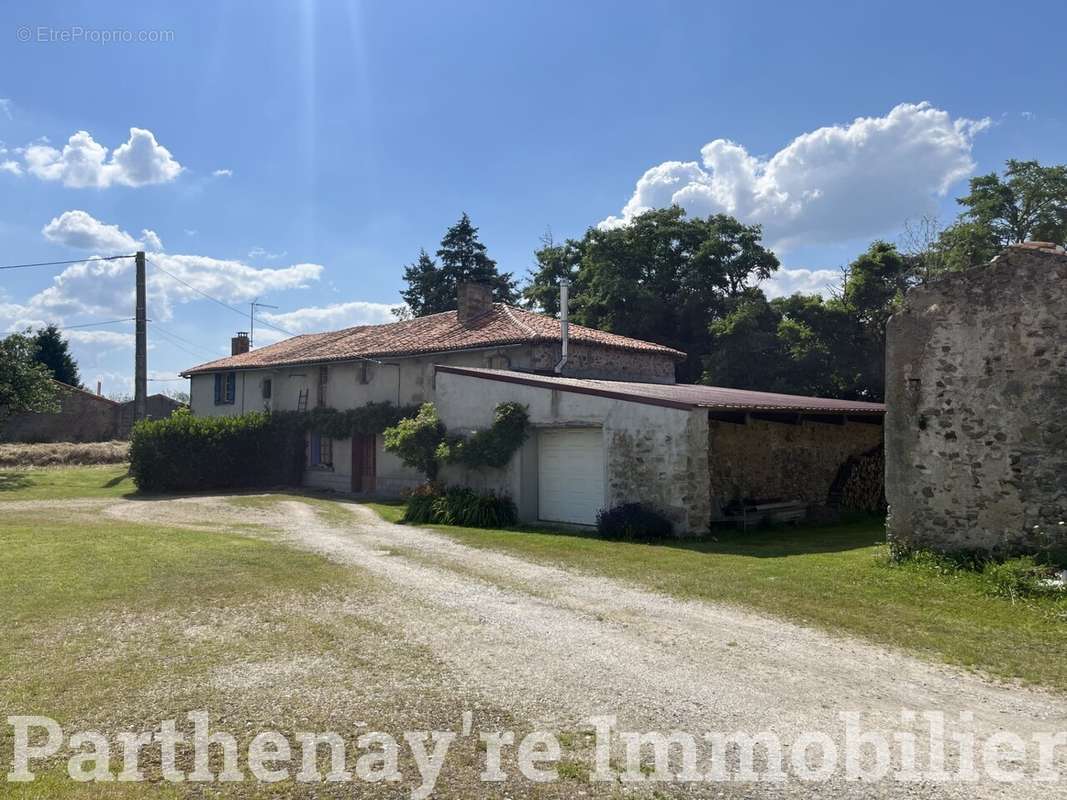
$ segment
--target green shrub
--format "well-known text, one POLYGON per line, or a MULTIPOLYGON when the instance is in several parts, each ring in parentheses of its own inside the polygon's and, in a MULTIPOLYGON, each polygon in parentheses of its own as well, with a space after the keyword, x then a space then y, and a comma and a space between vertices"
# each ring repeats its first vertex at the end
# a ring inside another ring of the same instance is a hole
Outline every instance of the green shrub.
POLYGON ((987 562, 981 572, 990 593, 1014 601, 1023 598, 1045 596, 1063 591, 1046 582, 1053 577, 1054 572, 1050 567, 1038 564, 1033 557, 1023 556, 999 562, 993 561, 987 562))
POLYGON ((641 503, 625 503, 610 509, 602 509, 597 513, 597 534, 606 539, 649 542, 672 538, 673 534, 673 525, 670 520, 657 511, 641 503))
POLYGON ((517 521, 517 510, 511 498, 491 493, 479 493, 469 488, 453 487, 443 490, 435 484, 429 484, 409 495, 403 521, 418 524, 437 524, 487 528, 500 528, 514 526, 517 521))
POLYGON ((405 465, 418 469, 432 481, 436 478, 438 467, 437 451, 445 437, 445 427, 440 421, 436 409, 432 403, 424 403, 415 416, 399 420, 396 425, 385 429, 383 433, 385 449, 399 457, 405 465))
POLYGON ((130 472, 138 488, 146 492, 195 491, 228 488, 249 488, 299 484, 304 462, 303 430, 292 417, 258 412, 226 417, 196 417, 183 408, 166 419, 140 421, 133 427, 130 444, 130 472))
POLYGON ((498 405, 494 412, 494 421, 491 427, 474 433, 467 438, 451 437, 441 444, 437 453, 439 460, 474 468, 490 467, 501 468, 507 465, 513 455, 529 437, 527 407, 515 402, 506 402, 498 405))

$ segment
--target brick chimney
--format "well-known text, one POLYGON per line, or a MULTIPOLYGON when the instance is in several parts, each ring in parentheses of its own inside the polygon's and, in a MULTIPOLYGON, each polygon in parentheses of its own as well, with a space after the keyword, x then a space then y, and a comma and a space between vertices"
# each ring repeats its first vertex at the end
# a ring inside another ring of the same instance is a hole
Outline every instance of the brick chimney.
POLYGON ((235 336, 231 338, 231 355, 234 356, 249 352, 250 347, 249 336, 248 332, 237 332, 235 336))
POLYGON ((490 311, 492 306, 492 289, 488 284, 467 282, 458 285, 458 318, 460 323, 465 325, 490 311))

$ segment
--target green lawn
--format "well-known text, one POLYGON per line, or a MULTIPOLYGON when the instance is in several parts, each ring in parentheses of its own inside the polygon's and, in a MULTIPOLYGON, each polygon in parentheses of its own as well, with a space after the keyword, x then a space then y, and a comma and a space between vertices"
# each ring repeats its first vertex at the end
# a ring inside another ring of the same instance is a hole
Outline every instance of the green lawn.
POLYGON ((127 473, 127 464, 96 466, 26 468, 0 470, 0 502, 18 500, 35 500, 118 497, 134 492, 136 488, 127 473))
MULTIPOLYGON (((558 564, 616 578, 681 598, 737 604, 810 625, 906 649, 920 656, 1067 691, 1067 599, 1015 602, 988 595, 980 575, 960 570, 944 574, 930 567, 891 564, 886 556, 882 519, 871 519, 840 525, 731 534, 714 541, 680 542, 657 546, 603 541, 586 535, 530 530, 484 530, 437 526, 437 530, 467 545, 502 551, 544 563, 558 564)), ((372 504, 383 517, 397 522, 404 509, 396 505, 372 504)))

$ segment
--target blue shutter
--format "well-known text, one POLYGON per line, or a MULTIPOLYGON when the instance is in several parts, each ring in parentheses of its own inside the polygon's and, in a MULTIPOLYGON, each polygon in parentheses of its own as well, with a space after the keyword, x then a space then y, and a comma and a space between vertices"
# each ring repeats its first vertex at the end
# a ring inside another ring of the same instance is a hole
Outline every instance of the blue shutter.
POLYGON ((235 372, 230 372, 226 374, 226 398, 225 402, 228 404, 235 404, 235 372))
POLYGON ((310 465, 315 466, 319 465, 321 460, 321 435, 318 433, 311 433, 310 438, 310 457, 309 461, 310 465))
POLYGON ((214 402, 216 405, 222 403, 223 393, 223 375, 217 372, 214 376, 214 402))

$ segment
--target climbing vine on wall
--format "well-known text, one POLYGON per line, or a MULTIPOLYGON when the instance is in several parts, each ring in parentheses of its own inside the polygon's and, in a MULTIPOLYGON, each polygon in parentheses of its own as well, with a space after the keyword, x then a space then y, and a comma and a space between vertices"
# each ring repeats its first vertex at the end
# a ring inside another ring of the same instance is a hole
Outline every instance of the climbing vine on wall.
POLYGON ((306 431, 313 432, 332 439, 345 439, 355 435, 377 435, 398 424, 402 419, 413 416, 418 412, 418 406, 407 406, 399 407, 389 402, 373 402, 357 408, 346 410, 340 410, 332 408, 315 408, 305 412, 288 411, 276 412, 276 415, 291 416, 296 426, 306 431))
POLYGON ((405 419, 384 431, 385 449, 397 455, 409 466, 419 469, 432 480, 443 463, 458 464, 469 468, 504 467, 529 436, 528 412, 520 403, 500 403, 495 409, 493 425, 468 436, 449 435, 437 415, 435 407, 430 403, 424 404, 414 418, 405 419))
POLYGON ((507 465, 513 455, 528 438, 528 414, 525 406, 514 402, 506 402, 498 405, 495 410, 493 423, 489 428, 478 431, 467 437, 449 437, 438 447, 438 458, 443 462, 458 464, 471 468, 501 468, 507 465))

